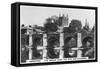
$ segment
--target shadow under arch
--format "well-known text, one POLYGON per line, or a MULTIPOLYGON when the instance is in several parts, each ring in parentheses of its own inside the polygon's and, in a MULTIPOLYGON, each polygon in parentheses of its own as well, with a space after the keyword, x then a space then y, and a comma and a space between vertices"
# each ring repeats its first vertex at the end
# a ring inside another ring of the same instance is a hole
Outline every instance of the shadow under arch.
POLYGON ((84 46, 84 49, 86 47, 86 43, 87 41, 91 43, 91 45, 92 47, 94 43, 93 42, 93 38, 89 36, 85 37, 82 41, 82 45, 84 46))
POLYGON ((83 57, 94 58, 94 46, 93 37, 88 36, 84 38, 82 42, 82 49, 83 47, 82 53, 83 51, 82 55, 83 57), (87 56, 86 54, 87 52, 87 56), (92 52, 89 52, 90 51, 92 52))
POLYGON ((51 59, 58 58, 59 57, 59 52, 57 52, 57 50, 54 49, 54 48, 59 47, 59 38, 56 37, 53 37, 53 36, 49 38, 48 38, 47 43, 49 44, 47 45, 47 55, 48 55, 48 58, 51 58, 51 59), (57 52, 57 53, 56 52, 57 52))
POLYGON ((33 41, 32 48, 33 53, 32 56, 33 54, 33 59, 41 59, 42 57, 43 56, 39 53, 43 51, 42 50, 38 50, 37 48, 38 46, 41 47, 43 46, 43 41, 41 36, 35 36, 37 37, 33 37, 32 40, 33 41))
POLYGON ((71 48, 77 47, 76 39, 74 37, 70 36, 70 37, 65 38, 64 43, 64 56, 65 58, 70 57, 76 57, 76 51, 71 50, 71 48), (70 52, 74 52, 74 55, 72 56, 69 55, 70 52))

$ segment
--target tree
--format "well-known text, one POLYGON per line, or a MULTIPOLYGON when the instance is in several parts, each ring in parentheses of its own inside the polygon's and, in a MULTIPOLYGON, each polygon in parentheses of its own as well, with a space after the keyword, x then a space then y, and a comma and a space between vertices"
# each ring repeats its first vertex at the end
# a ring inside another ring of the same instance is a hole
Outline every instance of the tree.
POLYGON ((25 27, 24 23, 23 25, 22 23, 21 27, 25 27))
POLYGON ((69 32, 73 33, 78 32, 80 32, 82 27, 81 21, 77 20, 72 20, 69 26, 69 32))
POLYGON ((63 13, 63 16, 52 16, 46 19, 46 23, 44 25, 46 32, 48 31, 49 32, 56 32, 58 28, 63 26, 63 23, 66 23, 64 22, 68 23, 66 21, 68 21, 68 17, 66 18, 63 13))
POLYGON ((56 21, 52 21, 53 19, 52 18, 48 18, 47 20, 46 18, 46 23, 44 25, 45 32, 56 32, 58 28, 56 23, 54 22, 56 21))
POLYGON ((58 28, 56 24, 54 23, 46 23, 44 27, 45 27, 45 31, 48 32, 56 32, 58 28))

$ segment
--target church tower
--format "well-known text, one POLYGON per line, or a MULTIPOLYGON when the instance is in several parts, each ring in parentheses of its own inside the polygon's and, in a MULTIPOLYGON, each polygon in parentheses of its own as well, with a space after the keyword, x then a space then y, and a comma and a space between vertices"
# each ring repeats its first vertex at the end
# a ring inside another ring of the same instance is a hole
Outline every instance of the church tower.
POLYGON ((69 25, 69 18, 67 13, 67 16, 64 16, 63 14, 63 20, 62 21, 63 27, 68 27, 69 25))
POLYGON ((89 28, 89 24, 86 18, 85 23, 84 29, 88 31, 91 30, 89 28))

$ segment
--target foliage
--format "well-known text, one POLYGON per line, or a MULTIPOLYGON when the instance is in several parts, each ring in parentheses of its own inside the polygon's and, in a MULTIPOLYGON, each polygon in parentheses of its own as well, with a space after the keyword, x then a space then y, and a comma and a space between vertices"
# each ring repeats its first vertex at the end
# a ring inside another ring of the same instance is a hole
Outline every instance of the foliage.
POLYGON ((69 26, 69 31, 73 33, 78 32, 80 32, 82 27, 81 21, 77 20, 72 20, 69 26))
POLYGON ((58 28, 58 27, 54 20, 51 19, 53 18, 48 18, 47 20, 46 18, 46 23, 44 25, 45 32, 56 32, 58 28))

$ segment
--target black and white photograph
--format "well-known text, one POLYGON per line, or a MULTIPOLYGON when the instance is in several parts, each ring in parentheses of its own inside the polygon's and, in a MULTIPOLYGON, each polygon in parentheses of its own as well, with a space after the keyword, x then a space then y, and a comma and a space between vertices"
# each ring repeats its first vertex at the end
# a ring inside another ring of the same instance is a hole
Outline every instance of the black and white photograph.
POLYGON ((96 59, 95 54, 95 21, 95 10, 90 9, 72 8, 63 8, 57 7, 33 6, 21 5, 20 8, 20 45, 20 62, 21 64, 34 63, 43 63, 54 62, 71 61, 89 60, 94 60, 96 59))

